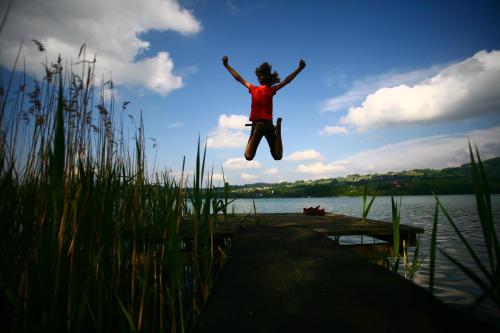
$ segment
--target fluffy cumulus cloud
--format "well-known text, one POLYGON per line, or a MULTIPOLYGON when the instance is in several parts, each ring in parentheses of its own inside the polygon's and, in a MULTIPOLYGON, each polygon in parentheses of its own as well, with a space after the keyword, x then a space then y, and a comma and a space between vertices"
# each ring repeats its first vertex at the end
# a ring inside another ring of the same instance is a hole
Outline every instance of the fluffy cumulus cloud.
POLYGON ((86 42, 86 58, 91 61, 96 55, 96 77, 108 77, 111 71, 115 83, 138 87, 144 87, 159 94, 164 95, 183 86, 182 77, 173 73, 174 63, 169 53, 162 51, 153 56, 138 61, 134 60, 139 54, 150 47, 150 43, 140 38, 142 34, 150 30, 163 31, 172 30, 187 36, 200 32, 201 25, 191 12, 180 7, 176 0, 112 0, 102 1, 98 0, 76 1, 54 0, 26 0, 14 1, 3 31, 0 46, 2 53, 0 64, 8 68, 12 67, 21 40, 24 39, 23 53, 28 71, 34 73, 41 73, 43 69, 39 62, 45 60, 30 40, 35 39, 44 45, 49 61, 56 58, 59 53, 67 61, 76 61, 82 44, 86 42))
POLYGON ((227 115, 223 114, 219 116, 218 126, 208 134, 207 143, 207 147, 212 148, 241 148, 245 147, 248 140, 249 129, 245 127, 245 123, 248 121, 248 117, 243 115, 227 115))
POLYGON ((248 117, 243 115, 229 115, 222 114, 219 118, 219 127, 223 127, 224 128, 240 130, 245 128, 245 125, 248 121, 248 117))
POLYGON ((298 166, 297 172, 315 175, 324 175, 333 177, 356 173, 365 174, 376 172, 381 173, 391 171, 399 171, 420 168, 429 168, 440 169, 460 165, 469 162, 468 141, 477 146, 483 160, 500 156, 500 126, 487 129, 476 130, 461 134, 433 136, 406 141, 394 144, 389 144, 376 149, 364 151, 347 157, 346 160, 333 162, 328 164, 320 163, 298 166))
POLYGON ((443 66, 434 66, 427 69, 402 72, 391 71, 391 72, 362 78, 353 82, 352 88, 342 95, 329 99, 322 103, 321 108, 321 112, 335 112, 342 111, 354 105, 358 105, 360 103, 369 95, 382 88, 393 87, 401 85, 412 85, 417 84, 439 73, 443 68, 443 66))
POLYGON ((309 150, 297 151, 287 156, 285 156, 285 160, 292 161, 314 160, 324 160, 324 157, 318 152, 314 150, 310 149, 309 150))
POLYGON ((404 84, 388 88, 382 88, 367 96, 359 107, 350 107, 347 114, 339 120, 341 125, 352 127, 360 132, 393 124, 416 123, 426 123, 441 121, 471 118, 492 112, 500 112, 500 51, 480 51, 470 58, 458 63, 447 66, 437 74, 415 85, 408 85, 404 84))
POLYGON ((318 132, 318 134, 326 136, 341 134, 348 134, 349 132, 347 128, 343 126, 325 126, 323 129, 318 132))
POLYGON ((307 165, 303 164, 299 165, 296 172, 315 175, 325 175, 343 173, 346 169, 345 163, 341 161, 337 161, 328 164, 322 163, 324 162, 319 162, 307 165))
MULTIPOLYGON (((212 176, 212 180, 215 181, 224 181, 225 177, 223 174, 219 173, 214 173, 212 176)), ((227 177, 226 180, 227 182, 227 177)))
POLYGON ((261 168, 262 166, 259 162, 255 161, 256 160, 248 161, 243 157, 239 157, 237 158, 233 158, 229 159, 223 163, 223 168, 229 170, 253 169, 257 168, 261 168))

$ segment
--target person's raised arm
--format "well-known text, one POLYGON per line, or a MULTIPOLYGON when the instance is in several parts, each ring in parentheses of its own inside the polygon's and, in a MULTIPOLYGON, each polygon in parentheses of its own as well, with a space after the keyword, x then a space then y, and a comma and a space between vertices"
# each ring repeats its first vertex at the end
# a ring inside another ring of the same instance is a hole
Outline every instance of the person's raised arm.
POLYGON ((243 79, 238 72, 231 67, 228 63, 228 57, 226 56, 225 55, 222 59, 223 64, 225 68, 229 71, 236 80, 245 86, 245 87, 250 88, 250 83, 243 79))
POLYGON ((282 88, 292 81, 306 66, 306 64, 304 60, 302 58, 299 63, 299 65, 297 69, 288 76, 281 82, 277 85, 275 87, 276 90, 278 90, 282 88))

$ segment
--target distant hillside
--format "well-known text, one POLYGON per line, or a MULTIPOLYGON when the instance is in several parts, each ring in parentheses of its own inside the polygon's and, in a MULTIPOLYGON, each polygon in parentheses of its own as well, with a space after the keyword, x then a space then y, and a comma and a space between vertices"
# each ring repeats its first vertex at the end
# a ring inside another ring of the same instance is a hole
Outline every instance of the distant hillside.
MULTIPOLYGON (((417 169, 399 172, 390 172, 385 174, 363 175, 354 174, 344 177, 307 181, 285 182, 272 184, 258 183, 241 186, 231 186, 232 197, 243 198, 268 197, 312 197, 335 196, 361 196, 364 185, 368 184, 368 191, 370 195, 429 195, 433 191, 437 194, 473 194, 472 180, 470 163, 457 167, 439 170, 427 169, 417 169)), ((483 162, 492 193, 500 193, 500 156, 483 162)))

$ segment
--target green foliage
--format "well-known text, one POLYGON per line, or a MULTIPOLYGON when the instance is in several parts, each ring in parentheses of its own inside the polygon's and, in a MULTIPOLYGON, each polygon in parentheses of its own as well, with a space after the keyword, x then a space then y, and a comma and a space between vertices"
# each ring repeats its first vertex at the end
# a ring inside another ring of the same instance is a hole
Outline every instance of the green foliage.
POLYGON ((369 205, 366 205, 367 199, 367 185, 365 185, 363 189, 363 196, 362 201, 363 199, 362 210, 362 222, 365 223, 366 223, 366 219, 368 215, 372 205, 375 199, 375 196, 373 196, 368 204, 369 205))
POLYGON ((430 261, 429 285, 430 292, 433 293, 434 287, 435 267, 436 249, 437 243, 438 221, 438 212, 439 206, 437 200, 436 203, 434 216, 431 240, 430 257, 430 261))
POLYGON ((60 77, 59 82, 59 87, 56 112, 54 144, 53 153, 50 154, 49 166, 50 170, 50 185, 52 192, 52 203, 54 211, 54 216, 57 220, 60 216, 63 202, 63 190, 65 153, 63 107, 63 95, 62 80, 60 77))
POLYGON ((399 207, 393 196, 391 196, 391 206, 392 218, 393 236, 392 243, 394 255, 396 256, 396 261, 392 267, 393 271, 397 272, 399 267, 400 257, 399 251, 400 243, 400 234, 399 230, 400 222, 400 216, 401 198, 400 201, 399 207))
POLYGON ((224 185, 222 195, 223 196, 217 203, 216 211, 217 210, 218 210, 222 212, 224 219, 226 223, 229 221, 228 217, 228 213, 227 209, 230 204, 236 200, 234 199, 230 200, 229 198, 231 193, 229 184, 225 179, 224 171, 222 170, 223 181, 224 185))
POLYGON ((94 95, 94 62, 82 61, 82 76, 63 69, 61 59, 47 67, 47 75, 40 84, 35 82, 30 93, 25 82, 21 80, 19 89, 1 88, 8 93, 0 96, 0 221, 3 231, 0 235, 0 285, 3 326, 6 331, 79 332, 135 331, 142 332, 184 331, 206 299, 212 285, 214 252, 211 227, 217 214, 227 207, 227 203, 215 205, 217 194, 209 178, 205 189, 203 182, 205 155, 201 156, 199 145, 193 186, 188 190, 195 217, 195 246, 181 249, 179 245, 182 239, 179 231, 187 213, 185 179, 175 180, 169 172, 148 173, 142 117, 132 142, 124 134, 125 103, 121 115, 114 116, 114 98, 106 99, 105 95, 113 95, 113 82, 101 84, 100 94, 94 95), (120 119, 121 127, 114 128, 115 117, 120 119), (186 268, 193 265, 193 274, 185 274, 186 268))
MULTIPOLYGON (((433 191, 437 194, 474 194, 474 187, 471 175, 472 171, 469 163, 460 167, 450 168, 439 170, 433 170, 429 169, 404 171, 395 173, 368 175, 354 175, 332 179, 324 179, 309 181, 284 182, 275 184, 265 184, 261 183, 241 186, 231 186, 232 197, 241 198, 268 197, 305 197, 309 196, 316 197, 339 196, 363 196, 366 185, 370 184, 370 195, 389 196, 395 193, 399 195, 429 195, 433 191)), ((489 179, 490 193, 500 193, 500 156, 484 162, 484 170, 489 179)))
POLYGON ((420 241, 420 235, 419 235, 416 241, 416 243, 411 262, 406 261, 405 259, 405 269, 409 276, 407 277, 412 281, 413 281, 416 273, 420 267, 423 261, 419 258, 420 246, 421 242, 420 241))

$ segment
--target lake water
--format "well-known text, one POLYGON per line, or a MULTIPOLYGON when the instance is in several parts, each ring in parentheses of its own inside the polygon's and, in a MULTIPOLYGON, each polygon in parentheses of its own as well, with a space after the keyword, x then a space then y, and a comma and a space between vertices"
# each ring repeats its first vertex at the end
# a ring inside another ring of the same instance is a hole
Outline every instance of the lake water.
MULTIPOLYGON (((434 294, 445 302, 464 311, 469 311, 469 305, 481 294, 481 290, 451 262, 438 251, 436 259, 435 284, 434 294)), ((406 196, 401 198, 401 223, 422 227, 425 231, 421 238, 420 252, 419 257, 424 258, 422 264, 416 274, 414 281, 423 288, 428 288, 429 273, 429 257, 430 241, 436 200, 431 196, 406 196)), ((328 212, 360 217, 362 209, 362 197, 328 197, 326 198, 301 198, 255 199, 257 213, 301 213, 303 208, 319 205, 328 212)), ((471 195, 444 195, 439 198, 459 228, 485 264, 488 262, 475 202, 475 197, 471 195)), ((476 272, 479 272, 473 260, 445 217, 440 212, 438 226, 437 246, 476 272)), ((391 222, 391 204, 390 197, 377 197, 374 202, 367 218, 391 222)), ((478 309, 473 312, 474 316, 491 323, 500 328, 500 310, 488 301, 478 309)), ((235 213, 253 213, 253 199, 237 199, 234 204, 235 213)), ((497 235, 500 235, 500 195, 492 195, 493 213, 497 235)), ((410 255, 414 249, 409 249, 410 255)))

